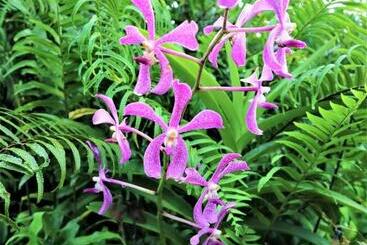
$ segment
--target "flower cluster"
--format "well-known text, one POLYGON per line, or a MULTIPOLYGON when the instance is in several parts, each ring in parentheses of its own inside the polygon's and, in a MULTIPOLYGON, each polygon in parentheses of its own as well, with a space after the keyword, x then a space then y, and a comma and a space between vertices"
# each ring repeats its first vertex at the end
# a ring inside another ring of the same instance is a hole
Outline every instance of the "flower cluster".
MULTIPOLYGON (((174 44, 192 50, 197 50, 199 46, 196 36, 199 28, 195 22, 185 21, 169 33, 157 37, 155 29, 155 17, 151 0, 132 0, 133 5, 142 13, 147 26, 147 36, 143 35, 136 26, 129 26, 125 28, 126 35, 120 39, 120 45, 141 45, 144 53, 134 59, 139 65, 139 73, 134 92, 139 96, 151 93, 161 95, 173 90, 174 104, 169 122, 167 122, 155 112, 153 108, 147 104, 139 102, 128 104, 123 111, 124 120, 119 120, 117 110, 111 98, 104 95, 95 96, 103 101, 109 111, 102 109, 95 112, 93 119, 93 124, 109 124, 113 135, 105 141, 118 144, 121 154, 120 163, 124 164, 128 162, 132 154, 126 135, 133 132, 150 142, 145 152, 143 161, 145 174, 149 177, 161 180, 157 192, 151 191, 138 186, 107 177, 107 170, 103 168, 97 147, 89 142, 89 145, 94 154, 99 166, 99 176, 92 178, 96 183, 94 188, 87 189, 86 192, 98 193, 102 192, 104 201, 99 213, 104 214, 112 203, 112 196, 106 184, 114 184, 123 187, 130 187, 153 195, 158 194, 157 208, 159 218, 163 213, 159 204, 160 194, 165 180, 170 179, 182 183, 204 187, 203 191, 194 208, 193 215, 194 223, 187 221, 183 222, 192 225, 199 232, 189 240, 192 245, 199 244, 202 236, 207 235, 203 244, 223 244, 220 240, 221 232, 219 228, 226 215, 235 204, 221 199, 218 192, 220 188, 220 181, 225 175, 240 171, 245 171, 250 169, 245 161, 237 160, 242 156, 234 152, 223 156, 211 178, 207 181, 196 169, 187 167, 189 153, 183 137, 183 133, 195 130, 220 129, 224 127, 221 115, 211 110, 204 110, 199 113, 190 121, 182 125, 181 121, 194 93, 198 91, 205 92, 216 90, 239 92, 254 92, 254 97, 251 101, 244 120, 249 131, 257 135, 261 135, 262 131, 258 126, 256 117, 258 108, 267 109, 276 109, 277 105, 267 101, 265 95, 270 92, 270 87, 264 86, 264 82, 272 81, 275 75, 284 78, 292 78, 288 70, 286 59, 291 52, 291 48, 306 48, 306 43, 293 39, 290 35, 294 28, 287 13, 290 0, 258 0, 251 5, 246 5, 240 13, 234 25, 228 21, 228 14, 231 9, 237 6, 239 0, 217 0, 218 6, 224 9, 224 15, 212 24, 204 28, 204 34, 216 33, 207 51, 201 59, 167 48, 165 44, 174 44), (248 87, 200 87, 201 74, 207 61, 211 63, 213 67, 218 68, 218 56, 226 42, 231 41, 232 45, 232 58, 238 67, 246 65, 246 39, 248 33, 261 33, 269 32, 268 39, 265 44, 263 52, 263 67, 260 75, 257 68, 253 74, 244 80, 248 87), (174 74, 166 54, 179 56, 197 63, 200 67, 195 86, 191 89, 189 85, 174 79, 174 74), (161 127, 161 134, 153 138, 142 132, 126 124, 127 117, 139 117, 150 121, 161 127), (256 16, 266 11, 272 11, 277 21, 275 25, 255 27, 243 27, 256 16), (152 81, 150 75, 150 69, 154 64, 159 64, 161 72, 158 84, 152 89, 152 81), (165 158, 162 165, 161 155, 165 158)), ((165 216, 180 221, 184 220, 169 214, 165 216)))

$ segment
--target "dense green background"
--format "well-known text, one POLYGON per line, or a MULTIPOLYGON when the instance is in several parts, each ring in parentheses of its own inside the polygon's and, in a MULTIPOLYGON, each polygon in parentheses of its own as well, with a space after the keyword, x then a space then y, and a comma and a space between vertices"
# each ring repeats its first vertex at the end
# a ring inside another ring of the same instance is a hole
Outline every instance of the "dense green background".
MULTIPOLYGON (((122 111, 126 103, 139 100, 150 104, 165 117, 171 109, 171 96, 151 96, 139 98, 131 92, 136 81, 137 67, 132 58, 140 48, 119 46, 118 40, 123 34, 123 27, 128 24, 144 27, 143 19, 137 10, 132 7, 129 0, 0 0, 0 243, 19 244, 91 244, 157 244, 157 234, 154 198, 126 190, 112 188, 115 197, 113 209, 104 217, 94 214, 100 204, 100 197, 81 193, 83 189, 92 185, 91 178, 95 172, 96 165, 84 142, 89 138, 98 144, 103 152, 104 161, 113 171, 114 176, 155 189, 157 183, 145 178, 142 169, 142 156, 147 142, 132 136, 133 158, 127 166, 118 166, 118 147, 103 142, 104 137, 109 134, 105 127, 91 127, 91 114, 102 105, 92 96, 98 92, 111 96, 122 111)), ((291 20, 298 25, 293 36, 307 42, 309 47, 303 51, 297 50, 289 57, 290 69, 294 75, 294 81, 276 80, 270 84, 273 89, 268 97, 280 105, 279 111, 261 114, 260 125, 265 132, 264 136, 255 137, 247 132, 243 119, 251 95, 216 93, 200 94, 194 98, 185 117, 189 119, 203 108, 210 108, 220 112, 225 120, 226 128, 219 133, 215 131, 187 133, 185 138, 190 146, 190 167, 202 162, 201 172, 209 177, 223 152, 241 152, 251 168, 250 172, 230 176, 223 180, 221 193, 226 200, 237 202, 237 207, 231 213, 223 228, 225 244, 330 244, 332 240, 337 244, 365 244, 367 233, 367 178, 366 109, 367 5, 365 1, 352 1, 292 0, 290 11, 291 20)), ((173 1, 155 0, 154 5, 157 16, 158 34, 163 34, 185 19, 196 20, 201 28, 217 19, 220 13, 213 0, 187 0, 173 1)), ((219 70, 207 69, 203 78, 203 85, 236 85, 262 63, 261 52, 266 35, 257 36, 248 34, 248 65, 239 71, 222 51, 219 70)), ((167 210, 190 220, 193 205, 201 189, 170 183, 166 189, 164 205, 167 210)), ((194 231, 188 227, 167 220, 166 235, 171 244, 186 244, 194 231)), ((183 81, 193 84, 198 66, 179 58, 170 57, 176 76, 183 81)), ((153 136, 160 132, 154 125, 136 120, 133 125, 153 136)), ((249 23, 254 26, 265 25, 273 16, 266 14, 249 23)), ((200 57, 211 39, 200 34, 201 50, 195 56, 200 57)), ((230 20, 235 20, 240 7, 230 13, 230 20)), ((154 81, 158 80, 158 70, 154 70, 154 81)))

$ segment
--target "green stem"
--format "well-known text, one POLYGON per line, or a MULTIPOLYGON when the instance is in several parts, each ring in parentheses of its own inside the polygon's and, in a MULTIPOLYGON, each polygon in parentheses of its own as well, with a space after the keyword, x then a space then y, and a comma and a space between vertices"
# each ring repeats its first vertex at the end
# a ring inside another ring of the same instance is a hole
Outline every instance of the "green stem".
POLYGON ((227 23, 229 10, 227 8, 224 13, 224 20, 222 29, 217 33, 209 45, 206 51, 203 56, 200 60, 199 69, 196 80, 194 86, 192 90, 192 95, 194 95, 197 91, 199 89, 201 80, 204 70, 205 66, 210 54, 214 48, 222 38, 227 32, 227 23))
POLYGON ((168 158, 166 155, 164 155, 163 160, 163 166, 161 174, 161 178, 156 192, 157 194, 157 215, 158 227, 160 235, 160 245, 166 245, 165 234, 164 235, 163 222, 163 192, 166 178, 166 174, 168 158))

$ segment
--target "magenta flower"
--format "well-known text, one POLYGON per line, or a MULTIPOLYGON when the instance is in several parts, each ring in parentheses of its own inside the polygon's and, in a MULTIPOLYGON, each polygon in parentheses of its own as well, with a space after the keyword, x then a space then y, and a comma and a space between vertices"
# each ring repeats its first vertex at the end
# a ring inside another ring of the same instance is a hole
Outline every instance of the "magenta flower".
POLYGON ((196 185, 205 187, 204 191, 205 195, 205 199, 212 200, 220 199, 217 192, 220 188, 218 184, 221 179, 226 175, 235 172, 248 170, 249 168, 245 161, 235 161, 242 155, 235 153, 230 153, 224 155, 218 164, 216 171, 213 174, 211 178, 207 181, 200 175, 196 169, 192 168, 187 168, 185 171, 185 177, 182 177, 180 180, 188 184, 196 185))
POLYGON ((289 4, 289 0, 258 0, 254 5, 247 18, 254 17, 259 11, 272 10, 276 15, 279 23, 276 26, 270 33, 267 41, 264 48, 263 56, 264 64, 270 68, 275 74, 281 76, 285 78, 291 78, 292 76, 288 71, 286 59, 286 55, 292 52, 290 48, 294 48, 303 49, 308 45, 302 41, 293 39, 289 34, 295 29, 295 25, 290 22, 289 16, 287 12, 289 4))
POLYGON ((256 87, 257 91, 255 96, 252 100, 247 112, 245 119, 245 122, 249 131, 254 134, 258 135, 262 135, 263 131, 259 129, 256 118, 257 111, 258 107, 269 110, 272 109, 277 109, 278 107, 277 105, 266 101, 264 94, 270 92, 270 87, 265 87, 262 85, 263 81, 267 81, 272 80, 273 76, 270 69, 265 65, 264 66, 261 78, 259 80, 258 77, 257 72, 253 73, 249 78, 244 81, 249 83, 256 87))
POLYGON ((196 39, 196 35, 198 31, 198 25, 194 22, 185 21, 173 30, 159 38, 156 38, 155 27, 155 18, 151 2, 150 0, 132 0, 132 3, 140 10, 144 17, 147 24, 148 33, 148 37, 143 36, 137 28, 129 25, 125 29, 126 35, 120 39, 120 44, 125 45, 136 45, 141 44, 144 48, 143 56, 138 57, 134 59, 140 64, 138 79, 135 89, 135 94, 142 95, 151 91, 151 84, 150 69, 154 64, 159 63, 161 72, 160 76, 160 80, 155 88, 151 92, 161 95, 165 93, 170 89, 173 78, 173 72, 168 60, 165 55, 163 45, 169 43, 177 44, 191 50, 197 50, 199 45, 196 39))
POLYGON ((218 206, 222 208, 218 211, 216 211, 217 207, 215 205, 215 222, 210 222, 206 214, 207 205, 204 209, 202 209, 204 198, 202 194, 199 199, 194 208, 194 220, 196 224, 199 229, 198 233, 190 239, 190 245, 197 245, 200 243, 200 239, 203 235, 208 234, 208 236, 202 244, 205 245, 224 245, 224 243, 220 241, 220 236, 223 234, 219 228, 226 215, 228 214, 230 209, 236 205, 233 203, 220 203, 218 206))
POLYGON ((109 128, 113 131, 112 137, 107 141, 112 142, 117 142, 119 146, 121 155, 120 159, 120 163, 126 163, 130 159, 131 155, 131 150, 128 141, 119 128, 119 127, 125 123, 120 124, 119 121, 117 111, 112 99, 104 95, 98 94, 97 93, 96 97, 102 100, 106 105, 110 113, 103 109, 100 109, 96 111, 92 119, 94 125, 103 124, 108 124, 113 125, 109 128))
POLYGON ((202 194, 204 200, 208 200, 207 205, 203 213, 208 224, 217 222, 216 206, 223 203, 220 199, 217 192, 220 189, 219 182, 225 175, 235 172, 248 170, 249 168, 245 161, 236 161, 242 155, 235 153, 230 153, 224 155, 220 161, 215 172, 213 174, 209 181, 207 181, 198 173, 196 169, 190 168, 185 169, 185 177, 181 177, 181 181, 188 184, 196 185, 205 187, 202 194))
POLYGON ((99 173, 98 177, 93 177, 93 181, 96 182, 94 188, 88 188, 83 191, 86 193, 98 193, 102 192, 103 194, 103 202, 101 207, 99 210, 98 214, 102 215, 106 213, 106 212, 112 204, 112 195, 110 191, 105 184, 105 182, 111 182, 111 180, 105 176, 108 171, 102 167, 102 162, 100 156, 100 152, 96 145, 88 141, 87 143, 89 147, 92 151, 96 160, 97 160, 98 164, 98 169, 99 173))
MULTIPOLYGON (((246 33, 253 33, 268 32, 272 30, 275 26, 269 26, 246 28, 242 28, 249 19, 249 15, 253 9, 253 5, 246 5, 241 12, 238 17, 234 25, 227 20, 226 27, 228 33, 224 35, 220 41, 215 45, 208 58, 212 65, 216 68, 218 67, 217 61, 220 52, 223 48, 226 42, 230 40, 232 45, 232 58, 235 63, 238 67, 244 66, 246 63, 246 54, 247 50, 246 39, 246 33)), ((204 34, 208 35, 214 31, 222 28, 224 23, 224 19, 225 18, 221 17, 211 25, 204 27, 204 34)))
MULTIPOLYGON (((232 40, 233 45, 232 48, 232 53, 231 53, 233 61, 235 62, 238 67, 244 66, 246 63, 246 54, 247 50, 246 43, 246 33, 244 32, 239 33, 235 32, 231 32, 227 34, 215 45, 208 58, 212 65, 216 68, 218 68, 218 57, 220 52, 228 40, 232 40)), ((208 35, 214 31, 223 27, 224 18, 220 17, 217 21, 210 25, 204 28, 204 35, 208 35)), ((236 28, 240 28, 243 24, 241 18, 238 18, 235 24, 233 24, 227 21, 227 29, 230 30, 236 28)))
POLYGON ((129 116, 138 116, 152 121, 158 124, 163 129, 163 133, 155 138, 148 146, 144 155, 144 168, 147 175, 154 178, 161 178, 161 168, 160 151, 162 146, 164 146, 166 154, 171 155, 171 161, 168 167, 167 174, 167 178, 179 179, 182 175, 186 167, 188 156, 188 152, 184 141, 181 136, 182 133, 195 130, 214 128, 223 128, 223 121, 220 115, 216 112, 209 110, 204 110, 194 117, 190 122, 183 126, 179 125, 182 115, 192 96, 191 90, 189 86, 176 80, 173 83, 173 89, 175 100, 173 110, 169 124, 167 125, 162 118, 158 116, 150 106, 144 103, 137 102, 127 105, 124 111, 124 115, 129 116))
POLYGON ((217 0, 217 3, 220 8, 225 8, 229 9, 233 8, 238 4, 239 0, 217 0))

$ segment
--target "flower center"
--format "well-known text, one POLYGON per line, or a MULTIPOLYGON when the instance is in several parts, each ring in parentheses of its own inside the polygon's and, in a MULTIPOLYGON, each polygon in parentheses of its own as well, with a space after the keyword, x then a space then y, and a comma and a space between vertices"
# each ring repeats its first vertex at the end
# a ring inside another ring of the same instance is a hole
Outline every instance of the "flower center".
POLYGON ((175 147, 177 144, 177 139, 179 134, 177 130, 173 128, 169 129, 166 133, 166 135, 164 143, 166 147, 175 147))
POLYGON ((146 65, 153 65, 158 62, 158 61, 155 56, 154 49, 154 42, 150 41, 147 40, 142 43, 142 45, 144 49, 143 56, 135 57, 134 60, 139 63, 146 65))
POLYGON ((108 129, 111 129, 109 130, 113 132, 111 137, 112 139, 117 141, 116 132, 116 127, 114 126, 112 126, 108 129))
POLYGON ((95 183, 96 181, 95 186, 94 188, 101 192, 102 190, 103 192, 103 189, 101 183, 100 184, 101 180, 100 177, 96 177, 96 176, 92 178, 92 179, 95 183))
POLYGON ((222 234, 222 231, 217 229, 213 232, 213 237, 218 239, 218 237, 219 239, 222 234))
POLYGON ((220 186, 219 185, 212 182, 211 181, 208 185, 208 192, 206 196, 204 197, 209 200, 210 200, 218 198, 218 192, 220 188, 220 186))

